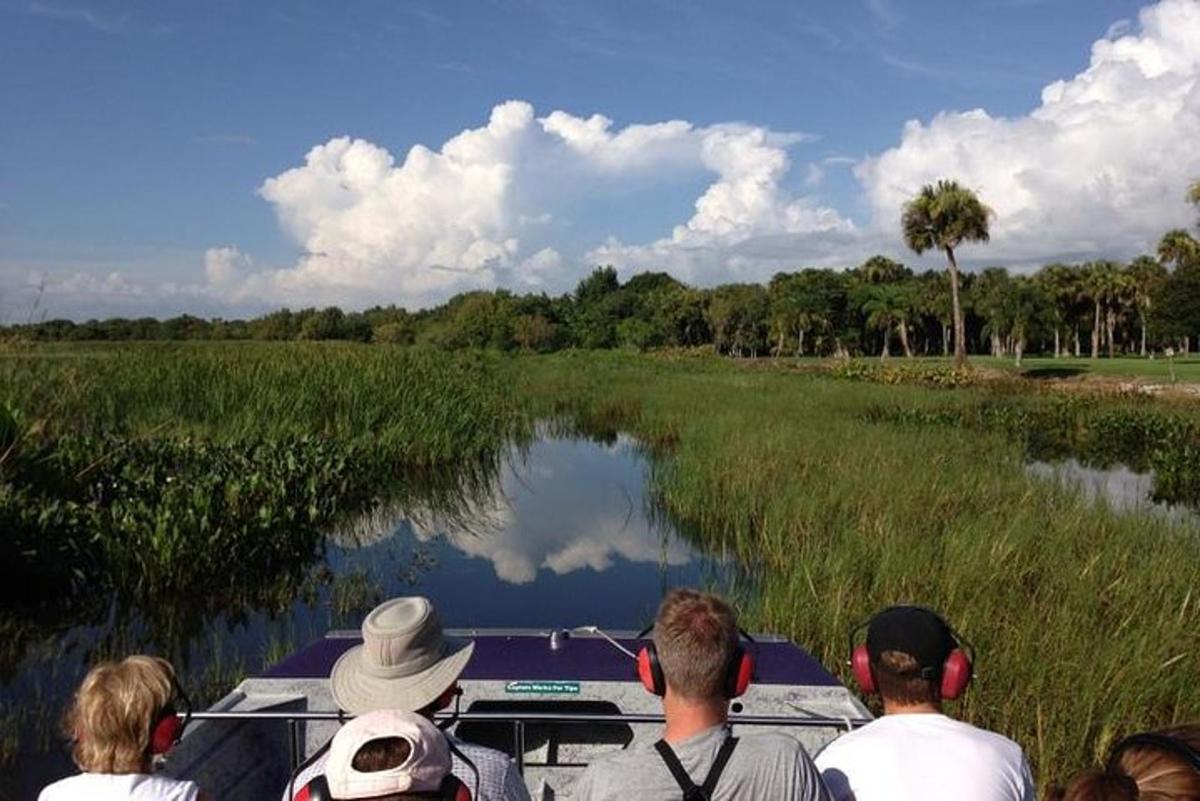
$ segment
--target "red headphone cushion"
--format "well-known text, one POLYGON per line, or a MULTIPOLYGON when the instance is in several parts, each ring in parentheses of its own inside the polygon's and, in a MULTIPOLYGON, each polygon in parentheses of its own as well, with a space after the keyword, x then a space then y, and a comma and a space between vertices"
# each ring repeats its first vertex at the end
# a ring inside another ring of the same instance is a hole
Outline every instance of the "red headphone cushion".
POLYGON ((735 662, 730 673, 731 682, 727 689, 727 698, 737 698, 745 693, 753 680, 755 664, 753 655, 749 652, 739 648, 734 656, 735 662))
POLYGON ((159 755, 166 754, 178 741, 182 733, 183 725, 183 717, 173 713, 168 713, 159 718, 151 731, 150 744, 150 754, 159 755))
POLYGON ((973 669, 969 657, 960 649, 956 648, 949 655, 945 661, 942 672, 940 692, 942 698, 952 700, 959 698, 965 691, 971 679, 973 669))
POLYGON ((653 650, 653 643, 649 643, 638 652, 636 663, 638 677, 645 689, 652 694, 660 696, 666 693, 660 678, 662 669, 657 666, 657 657, 653 650))
POLYGON ((472 801, 472 795, 466 784, 451 774, 446 777, 442 798, 448 801, 472 801))
POLYGON ((854 648, 851 658, 851 666, 853 675, 864 693, 871 694, 876 693, 876 686, 868 650, 865 644, 860 644, 854 648))

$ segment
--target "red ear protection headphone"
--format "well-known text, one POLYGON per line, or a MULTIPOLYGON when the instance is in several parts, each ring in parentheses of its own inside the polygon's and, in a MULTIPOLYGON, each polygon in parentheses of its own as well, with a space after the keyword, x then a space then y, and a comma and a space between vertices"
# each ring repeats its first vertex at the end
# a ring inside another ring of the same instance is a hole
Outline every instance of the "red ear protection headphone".
MULTIPOLYGON (((753 654, 740 643, 734 649, 726 665, 722 685, 724 697, 731 699, 736 698, 745 693, 754 679, 755 667, 755 659, 753 654)), ((651 693, 660 697, 665 695, 667 685, 654 642, 649 639, 639 651, 636 658, 636 672, 643 686, 651 693)), ((740 637, 753 645, 753 638, 739 628, 740 637)), ((652 627, 644 630, 636 636, 641 639, 651 631, 652 627)))
POLYGON ((149 751, 153 756, 165 755, 179 742, 191 718, 192 706, 180 684, 173 678, 174 697, 153 722, 150 729, 149 751), (179 713, 177 706, 183 707, 183 714, 179 713))
MULTIPOLYGON (((933 616, 947 628, 958 647, 952 649, 939 670, 926 667, 921 668, 921 678, 937 680, 940 675, 940 697, 950 700, 958 699, 965 691, 973 676, 974 648, 964 639, 937 613, 925 607, 909 605, 890 607, 885 612, 900 608, 917 609, 933 616)), ((874 671, 866 643, 854 644, 858 633, 870 625, 872 618, 853 627, 849 634, 850 665, 855 679, 865 693, 874 694, 877 690, 874 671)))
MULTIPOLYGON (((472 794, 464 783, 452 774, 447 774, 435 797, 441 801, 472 801, 472 794)), ((324 774, 315 777, 294 796, 294 801, 333 801, 333 797, 330 793, 324 774)))
POLYGON ((1186 742, 1177 737, 1162 733, 1142 733, 1129 736, 1122 740, 1113 747, 1106 768, 1107 772, 1114 773, 1120 772, 1117 766, 1120 757, 1123 751, 1129 748, 1143 746, 1155 747, 1178 755, 1185 759, 1196 772, 1200 775, 1200 754, 1186 742))

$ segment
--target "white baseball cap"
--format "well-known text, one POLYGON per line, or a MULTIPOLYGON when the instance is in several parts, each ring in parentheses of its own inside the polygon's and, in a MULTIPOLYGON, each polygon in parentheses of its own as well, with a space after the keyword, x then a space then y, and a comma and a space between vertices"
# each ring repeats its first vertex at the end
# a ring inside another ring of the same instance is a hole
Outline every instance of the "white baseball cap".
POLYGON ((427 719, 417 714, 396 710, 377 710, 358 717, 341 728, 333 738, 325 768, 325 777, 331 795, 340 801, 409 792, 416 793, 438 791, 451 770, 451 756, 445 736, 427 719), (353 767, 354 757, 366 743, 387 738, 399 738, 407 741, 411 752, 399 766, 378 771, 360 772, 353 767))

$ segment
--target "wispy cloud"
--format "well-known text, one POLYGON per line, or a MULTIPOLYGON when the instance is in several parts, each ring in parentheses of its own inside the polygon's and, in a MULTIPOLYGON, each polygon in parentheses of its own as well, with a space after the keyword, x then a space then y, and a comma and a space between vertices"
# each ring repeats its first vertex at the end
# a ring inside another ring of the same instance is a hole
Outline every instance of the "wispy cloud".
POLYGON ((103 15, 85 7, 53 4, 42 2, 33 2, 27 8, 28 14, 83 25, 105 34, 119 34, 127 31, 129 19, 128 13, 115 16, 103 15))
POLYGON ((899 70, 913 74, 931 77, 944 77, 947 73, 941 69, 904 57, 884 52, 877 57, 885 64, 899 70))

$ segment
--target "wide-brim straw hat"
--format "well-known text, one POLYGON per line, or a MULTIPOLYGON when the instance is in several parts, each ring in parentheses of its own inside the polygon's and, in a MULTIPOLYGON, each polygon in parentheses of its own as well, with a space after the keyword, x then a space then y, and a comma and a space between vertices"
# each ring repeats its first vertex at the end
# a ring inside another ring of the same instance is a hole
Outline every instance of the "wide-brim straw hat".
POLYGON ((474 646, 472 641, 446 637, 432 604, 424 597, 415 596, 392 599, 378 606, 368 614, 362 625, 363 644, 350 649, 337 660, 330 675, 333 698, 342 710, 356 715, 379 709, 396 709, 415 712, 429 706, 458 679, 472 655, 474 646))

